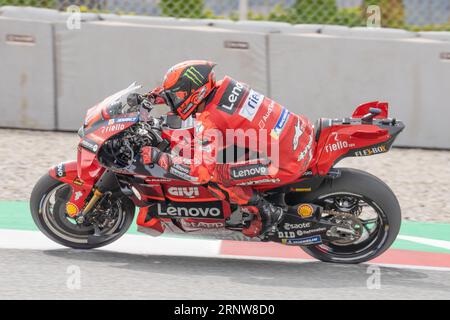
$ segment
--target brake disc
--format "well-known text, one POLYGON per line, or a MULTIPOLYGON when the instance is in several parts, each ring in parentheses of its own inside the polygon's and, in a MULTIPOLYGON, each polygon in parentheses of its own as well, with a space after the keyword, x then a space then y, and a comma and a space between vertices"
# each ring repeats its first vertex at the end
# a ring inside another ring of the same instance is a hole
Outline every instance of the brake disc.
POLYGON ((354 215, 349 213, 331 210, 322 212, 331 216, 330 222, 331 222, 337 225, 332 227, 327 231, 327 236, 331 238, 336 238, 333 243, 342 245, 346 245, 357 242, 361 238, 364 229, 363 225, 359 219, 354 215))

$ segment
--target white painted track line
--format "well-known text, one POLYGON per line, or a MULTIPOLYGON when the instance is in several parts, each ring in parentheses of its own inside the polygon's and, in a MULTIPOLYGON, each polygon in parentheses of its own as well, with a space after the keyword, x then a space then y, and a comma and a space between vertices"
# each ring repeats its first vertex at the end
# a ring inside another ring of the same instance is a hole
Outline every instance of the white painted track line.
POLYGON ((413 236, 399 235, 397 238, 399 239, 413 242, 427 245, 431 246, 445 249, 450 250, 450 241, 438 240, 431 239, 427 238, 413 236))
MULTIPOLYGON (((205 257, 218 256, 220 251, 221 240, 186 239, 165 237, 154 238, 150 236, 130 235, 125 235, 117 241, 97 250, 103 250, 134 254, 165 255, 200 256, 205 257)), ((41 250, 48 250, 66 248, 63 246, 55 243, 40 232, 33 231, 5 230, 0 230, 0 248, 6 249, 41 250)))

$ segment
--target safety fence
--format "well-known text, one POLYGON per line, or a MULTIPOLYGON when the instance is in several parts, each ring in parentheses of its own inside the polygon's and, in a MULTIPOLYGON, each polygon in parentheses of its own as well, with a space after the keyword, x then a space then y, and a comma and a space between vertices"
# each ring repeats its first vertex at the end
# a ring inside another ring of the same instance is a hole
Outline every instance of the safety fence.
POLYGON ((415 31, 424 30, 450 30, 450 0, 307 0, 163 0, 0 0, 0 5, 32 6, 66 10, 71 6, 76 5, 83 12, 95 12, 124 14, 177 17, 177 18, 250 20, 269 21, 278 21, 296 24, 328 24, 354 26, 377 26, 395 28, 401 28, 415 31))

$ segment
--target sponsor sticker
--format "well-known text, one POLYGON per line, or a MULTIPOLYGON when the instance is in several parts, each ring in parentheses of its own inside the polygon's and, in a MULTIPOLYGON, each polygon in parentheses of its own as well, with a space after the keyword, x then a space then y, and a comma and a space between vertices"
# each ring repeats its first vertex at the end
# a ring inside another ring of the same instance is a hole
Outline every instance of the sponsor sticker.
POLYGON ((163 178, 148 178, 144 181, 147 183, 156 183, 169 182, 173 181, 171 179, 163 178))
POLYGON ((303 223, 297 223, 299 224, 293 223, 284 223, 283 227, 284 229, 290 231, 288 230, 293 230, 309 228, 311 227, 311 223, 310 222, 307 222, 303 223))
POLYGON ((264 176, 268 174, 268 166, 260 164, 250 164, 252 165, 248 165, 237 167, 235 167, 231 169, 231 177, 234 179, 238 180, 242 179, 246 179, 259 176, 264 176))
POLYGON ((313 135, 311 134, 309 138, 308 144, 307 145, 304 150, 300 153, 297 160, 300 161, 302 161, 308 153, 309 155, 310 161, 312 157, 312 151, 313 135))
POLYGON ((268 179, 263 179, 259 180, 249 181, 236 184, 239 186, 245 186, 263 184, 271 184, 271 183, 275 184, 280 182, 280 179, 278 178, 266 178, 268 179))
POLYGON ((202 122, 201 121, 197 121, 199 122, 196 122, 195 127, 195 132, 197 135, 201 134, 204 130, 204 126, 202 122))
POLYGON ((205 87, 204 85, 200 90, 200 91, 197 97, 197 101, 199 101, 203 100, 203 99, 205 96, 207 89, 206 85, 205 87))
POLYGON ((196 181, 199 179, 196 177, 194 177, 188 174, 189 173, 182 169, 181 170, 181 166, 179 166, 177 167, 173 166, 170 168, 170 172, 171 174, 188 181, 196 181))
POLYGON ((361 150, 357 151, 355 151, 354 156, 358 157, 376 155, 374 154, 384 153, 388 151, 386 145, 382 145, 378 146, 361 150))
POLYGON ((245 118, 251 122, 254 118, 260 107, 264 99, 264 95, 261 94, 251 89, 248 96, 247 97, 243 104, 239 113, 239 115, 240 115, 245 118))
POLYGON ((92 140, 85 138, 80 142, 80 146, 93 153, 95 153, 97 152, 99 147, 97 143, 96 143, 92 140))
POLYGON ((334 135, 334 143, 331 143, 325 146, 325 152, 329 153, 332 152, 339 151, 345 149, 347 149, 354 146, 354 144, 349 144, 348 141, 344 140, 339 140, 338 135, 339 137, 339 133, 337 132, 335 132, 331 134, 334 135))
POLYGON ((74 203, 68 202, 66 205, 66 211, 68 215, 72 217, 76 215, 79 211, 79 208, 74 203))
POLYGON ((297 236, 303 236, 318 233, 324 233, 327 229, 323 227, 321 228, 319 228, 307 230, 297 230, 296 233, 297 236))
POLYGON ((217 229, 226 227, 225 226, 224 223, 220 222, 190 222, 184 221, 182 222, 183 226, 193 228, 213 229, 217 229))
POLYGON ((119 124, 114 124, 114 120, 113 119, 113 123, 108 125, 101 128, 101 132, 102 134, 106 133, 110 133, 120 131, 125 129, 125 125, 123 124, 117 123, 119 124))
POLYGON ((220 110, 229 114, 234 114, 234 113, 241 102, 244 96, 246 91, 247 91, 245 86, 239 82, 235 81, 236 80, 231 80, 219 102, 218 106, 219 110, 220 110))
POLYGON ((174 164, 173 167, 174 168, 186 174, 190 174, 190 168, 179 164, 174 164))
POLYGON ((332 152, 339 151, 348 148, 349 146, 347 141, 338 141, 335 143, 326 145, 325 148, 325 152, 329 153, 332 152))
POLYGON ((291 190, 295 192, 311 192, 312 190, 312 188, 310 187, 307 187, 303 188, 292 188, 291 190))
POLYGON ((181 110, 181 112, 183 115, 188 113, 195 105, 192 102, 188 104, 185 108, 181 110))
POLYGON ((82 186, 84 183, 83 181, 78 178, 77 178, 73 180, 73 183, 78 186, 82 186))
POLYGON ((303 133, 302 127, 302 123, 299 117, 298 118, 297 123, 295 126, 295 133, 293 139, 293 150, 296 151, 298 147, 299 143, 299 140, 303 133))
POLYGON ((311 176, 313 175, 312 170, 308 170, 304 172, 302 176, 302 177, 306 177, 311 176))
POLYGON ((292 231, 279 231, 278 234, 278 238, 282 239, 283 240, 289 239, 292 238, 296 238, 296 233, 292 231))
POLYGON ((223 213, 222 206, 220 201, 213 201, 215 202, 197 203, 188 203, 188 202, 177 205, 170 204, 164 207, 160 202, 155 206, 150 207, 154 210, 155 207, 157 215, 163 217, 188 218, 218 219, 224 219, 223 213))
POLYGON ((311 205, 307 204, 302 204, 297 208, 297 212, 300 217, 304 218, 308 218, 312 217, 313 213, 314 213, 314 209, 311 205))
POLYGON ((205 78, 195 67, 191 66, 192 67, 187 68, 183 75, 184 76, 191 80, 197 87, 200 87, 205 79, 205 78))
POLYGON ((190 198, 194 198, 199 196, 199 191, 198 187, 169 187, 168 189, 168 193, 173 196, 183 197, 190 198))
POLYGON ((115 118, 115 122, 117 123, 130 122, 137 122, 139 118, 137 117, 126 117, 122 118, 115 118))
POLYGON ((285 240, 285 244, 296 245, 308 245, 317 244, 322 242, 321 236, 319 235, 314 236, 296 239, 287 239, 285 240))
POLYGON ((283 108, 282 112, 275 126, 272 130, 271 132, 271 136, 275 139, 278 139, 283 131, 288 120, 290 115, 290 113, 287 109, 283 108))
POLYGON ((327 229, 323 227, 314 229, 305 229, 310 227, 311 226, 309 223, 308 227, 304 227, 303 229, 297 228, 286 228, 284 225, 286 231, 278 231, 278 238, 283 240, 290 239, 298 239, 298 237, 307 236, 312 234, 325 233, 327 229))
POLYGON ((75 201, 77 201, 82 197, 83 193, 81 191, 77 191, 74 196, 75 201))
POLYGON ((266 125, 266 123, 273 111, 274 105, 275 104, 274 101, 271 101, 268 107, 266 112, 263 116, 258 125, 260 129, 264 129, 266 125))
POLYGON ((64 163, 61 163, 56 166, 56 171, 55 169, 56 175, 57 177, 61 178, 66 176, 66 172, 64 163))

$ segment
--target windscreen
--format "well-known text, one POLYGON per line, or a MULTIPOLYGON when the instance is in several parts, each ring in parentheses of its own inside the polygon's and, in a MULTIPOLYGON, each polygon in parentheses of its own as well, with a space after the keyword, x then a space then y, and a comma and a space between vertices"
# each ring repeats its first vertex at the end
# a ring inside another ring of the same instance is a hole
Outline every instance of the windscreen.
POLYGON ((128 105, 127 101, 127 97, 132 93, 136 93, 142 86, 133 83, 128 87, 110 96, 92 108, 88 110, 84 124, 84 128, 86 129, 101 121, 108 120, 112 118, 118 117, 122 117, 128 114, 139 113, 139 106, 132 106, 128 105))

